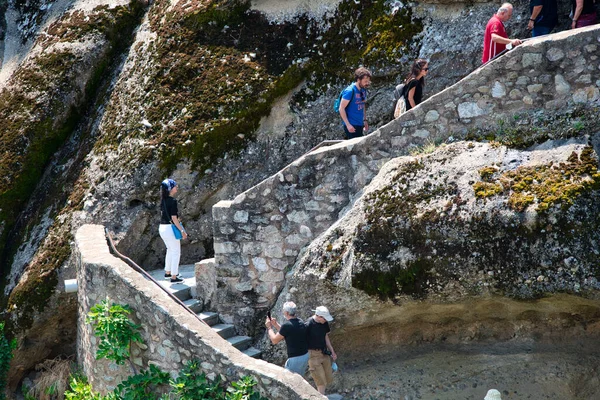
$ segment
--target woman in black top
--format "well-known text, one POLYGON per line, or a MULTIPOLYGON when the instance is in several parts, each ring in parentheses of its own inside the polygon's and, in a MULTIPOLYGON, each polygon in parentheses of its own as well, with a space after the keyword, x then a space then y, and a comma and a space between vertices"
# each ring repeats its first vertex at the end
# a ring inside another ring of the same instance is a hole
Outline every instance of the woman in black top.
POLYGON ((178 189, 177 183, 172 179, 165 179, 161 184, 161 222, 159 228, 159 233, 166 246, 167 250, 165 258, 165 278, 171 278, 171 282, 177 283, 184 281, 178 275, 178 271, 181 252, 181 245, 180 240, 175 237, 172 225, 180 230, 183 239, 187 238, 187 234, 180 222, 178 218, 178 211, 177 202, 172 196, 176 194, 178 189))
POLYGON ((424 79, 427 74, 429 69, 427 60, 419 59, 414 62, 409 75, 405 81, 406 87, 405 93, 406 97, 406 107, 407 111, 413 108, 422 101, 422 93, 425 82, 424 79))
POLYGON ((571 0, 572 6, 572 21, 571 28, 573 29, 582 27, 586 26, 590 26, 598 23, 594 0, 571 0))

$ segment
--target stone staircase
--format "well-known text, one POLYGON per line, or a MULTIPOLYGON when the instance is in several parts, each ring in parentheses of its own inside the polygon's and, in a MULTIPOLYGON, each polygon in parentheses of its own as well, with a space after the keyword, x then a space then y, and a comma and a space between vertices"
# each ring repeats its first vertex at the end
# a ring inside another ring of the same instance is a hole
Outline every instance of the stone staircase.
POLYGON ((195 265, 181 265, 179 273, 183 282, 175 284, 170 283, 170 279, 164 277, 164 270, 153 270, 148 272, 157 282, 180 300, 190 309, 194 312, 206 323, 222 337, 228 341, 233 346, 248 356, 260 359, 262 352, 252 346, 252 339, 248 336, 237 335, 235 325, 222 323, 221 322, 218 314, 213 312, 202 312, 202 302, 195 298, 196 292, 195 265))

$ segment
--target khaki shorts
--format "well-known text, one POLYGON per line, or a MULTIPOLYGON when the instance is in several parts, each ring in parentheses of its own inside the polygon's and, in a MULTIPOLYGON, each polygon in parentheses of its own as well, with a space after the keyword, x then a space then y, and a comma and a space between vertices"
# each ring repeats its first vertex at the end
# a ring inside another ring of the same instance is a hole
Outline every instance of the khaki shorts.
POLYGON ((317 386, 324 386, 331 384, 333 381, 332 369, 331 365, 332 365, 331 357, 323 354, 321 350, 309 350, 309 360, 308 362, 310 375, 311 375, 317 386))

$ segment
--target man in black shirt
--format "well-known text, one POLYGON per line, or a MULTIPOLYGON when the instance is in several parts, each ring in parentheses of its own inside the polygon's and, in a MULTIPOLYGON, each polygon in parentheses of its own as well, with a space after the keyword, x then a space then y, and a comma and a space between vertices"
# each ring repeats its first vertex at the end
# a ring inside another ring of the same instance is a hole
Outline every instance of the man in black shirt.
POLYGON ((286 302, 283 306, 283 314, 287 321, 282 326, 274 319, 267 318, 265 325, 270 339, 274 345, 285 339, 287 348, 288 359, 285 364, 286 369, 303 376, 308 365, 308 347, 306 330, 306 326, 301 320, 296 317, 296 304, 292 302, 286 302), (274 332, 273 327, 278 330, 278 334, 274 332))
POLYGON ((332 322, 333 318, 326 307, 320 306, 313 310, 316 313, 306 322, 308 342, 309 356, 308 364, 310 373, 317 386, 318 391, 322 394, 325 394, 326 386, 333 382, 332 360, 335 361, 337 356, 332 346, 329 336, 330 329, 328 322, 332 322))
POLYGON ((558 21, 557 0, 530 0, 530 13, 531 13, 527 28, 532 31, 532 37, 535 37, 549 34, 556 25, 558 21))

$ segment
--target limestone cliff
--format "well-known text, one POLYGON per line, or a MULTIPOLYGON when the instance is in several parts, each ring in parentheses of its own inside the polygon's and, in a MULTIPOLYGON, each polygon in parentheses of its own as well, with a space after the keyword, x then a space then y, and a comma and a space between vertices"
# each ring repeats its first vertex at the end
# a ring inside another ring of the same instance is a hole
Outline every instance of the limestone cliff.
MULTIPOLYGON (((156 233, 158 182, 170 174, 181 184, 180 210, 193 239, 183 248, 184 262, 194 262, 212 254, 211 207, 220 200, 232 198, 282 168, 324 139, 341 138, 338 120, 331 106, 340 89, 352 79, 352 71, 361 63, 372 69, 376 77, 368 109, 373 127, 388 123, 392 89, 407 71, 410 61, 419 55, 432 59, 432 72, 426 95, 436 93, 478 67, 482 27, 496 6, 490 3, 426 2, 412 5, 383 0, 294 2, 217 0, 195 1, 65 1, 0 1, 2 66, 0 73, 0 119, 3 155, 0 160, 1 258, 5 280, 3 294, 12 332, 20 338, 11 378, 13 387, 42 358, 72 352, 72 344, 62 339, 74 336, 74 301, 61 294, 62 279, 72 277, 72 232, 84 222, 104 224, 118 235, 120 249, 148 269, 160 267, 163 247, 156 233)), ((527 11, 520 3, 513 28, 527 11)))

